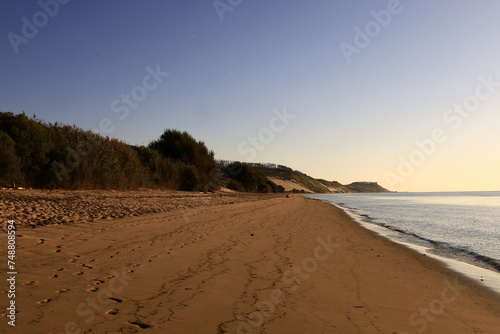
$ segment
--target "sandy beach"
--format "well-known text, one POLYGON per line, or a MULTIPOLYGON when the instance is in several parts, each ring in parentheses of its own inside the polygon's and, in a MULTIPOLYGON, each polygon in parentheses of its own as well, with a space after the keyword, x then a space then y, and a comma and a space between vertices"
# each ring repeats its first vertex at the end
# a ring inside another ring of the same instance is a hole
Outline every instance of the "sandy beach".
MULTIPOLYGON (((500 297, 475 282, 447 269, 439 262, 389 241, 357 225, 341 210, 331 205, 297 195, 290 198, 273 195, 190 195, 188 206, 180 193, 170 193, 172 198, 154 199, 161 208, 134 214, 133 210, 127 211, 127 199, 122 199, 122 210, 116 213, 116 203, 106 203, 106 195, 99 200, 108 212, 89 219, 82 213, 76 221, 66 217, 79 210, 69 208, 63 224, 25 224, 16 231, 16 329, 7 324, 8 287, 3 272, 1 302, 4 314, 0 329, 4 333, 264 333, 272 334, 361 333, 405 334, 422 333, 497 333, 500 326, 500 297)), ((30 217, 40 215, 35 204, 24 213, 19 208, 4 205, 2 214, 9 208, 30 217)), ((1 233, 1 248, 7 249, 7 234, 1 233)), ((16 219, 15 213, 9 211, 8 219, 16 219)), ((43 217, 50 222, 50 212, 43 217)))

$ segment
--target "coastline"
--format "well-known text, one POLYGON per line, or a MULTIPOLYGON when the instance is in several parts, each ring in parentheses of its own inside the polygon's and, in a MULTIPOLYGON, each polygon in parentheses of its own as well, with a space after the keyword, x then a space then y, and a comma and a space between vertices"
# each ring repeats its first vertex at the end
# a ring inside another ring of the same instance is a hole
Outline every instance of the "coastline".
POLYGON ((352 220, 356 222, 365 228, 370 230, 386 238, 391 241, 402 245, 408 248, 435 259, 443 263, 446 267, 470 278, 471 279, 475 280, 489 289, 500 297, 500 273, 493 270, 455 259, 438 254, 433 253, 430 248, 413 243, 402 241, 398 236, 398 231, 394 231, 388 226, 384 226, 371 222, 367 221, 361 216, 355 214, 349 209, 333 203, 330 203, 343 211, 350 216, 352 220))
MULTIPOLYGON (((324 333, 494 333, 500 325, 500 297, 471 279, 448 269, 440 262, 389 240, 355 223, 343 210, 327 203, 299 196, 283 197, 270 196, 264 200, 239 202, 129 217, 65 225, 50 225, 18 230, 19 259, 17 333, 65 332, 65 328, 98 333, 113 332, 187 333, 198 332, 239 333, 324 333)), ((5 234, 1 234, 2 245, 6 242, 5 234)), ((0 328, 7 328, 5 319, 0 328)))
MULTIPOLYGON (((315 198, 311 198, 330 204, 342 210, 354 221, 365 228, 370 230, 396 243, 403 245, 420 253, 433 258, 441 262, 448 268, 477 281, 500 296, 500 272, 497 265, 493 266, 491 262, 485 263, 478 261, 474 258, 464 257, 458 257, 448 253, 438 252, 428 240, 413 234, 409 234, 383 222, 377 222, 367 215, 359 213, 353 209, 331 201, 315 198)), ((475 256, 492 261, 499 262, 480 254, 474 252, 475 256)), ((433 241, 434 245, 437 242, 433 241)))

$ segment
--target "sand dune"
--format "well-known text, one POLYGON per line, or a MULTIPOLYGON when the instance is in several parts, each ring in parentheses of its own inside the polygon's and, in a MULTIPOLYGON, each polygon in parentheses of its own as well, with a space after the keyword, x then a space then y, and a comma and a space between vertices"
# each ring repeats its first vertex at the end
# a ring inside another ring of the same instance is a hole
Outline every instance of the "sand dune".
MULTIPOLYGON (((330 205, 298 196, 290 198, 270 197, 266 200, 180 209, 155 214, 66 225, 51 225, 18 231, 17 325, 14 331, 6 325, 7 318, 0 325, 0 330, 19 333, 318 333, 497 333, 500 326, 500 299, 475 283, 444 268, 434 260, 390 242, 356 225, 340 210, 330 205)), ((7 240, 2 233, 1 243, 5 245, 7 240)), ((2 294, 2 304, 7 298, 2 294)))

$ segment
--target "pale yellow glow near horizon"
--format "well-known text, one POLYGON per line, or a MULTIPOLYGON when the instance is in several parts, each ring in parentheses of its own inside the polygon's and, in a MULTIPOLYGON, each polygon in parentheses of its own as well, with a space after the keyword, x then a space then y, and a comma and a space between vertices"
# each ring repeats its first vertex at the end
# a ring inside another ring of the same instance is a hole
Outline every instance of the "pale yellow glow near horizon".
POLYGON ((313 177, 326 179, 330 181, 334 180, 343 184, 347 184, 358 181, 367 181, 376 182, 391 191, 406 192, 444 192, 448 191, 452 192, 457 191, 500 191, 500 179, 497 177, 499 168, 485 165, 483 166, 476 164, 472 166, 465 164, 461 166, 451 164, 438 167, 434 167, 423 168, 392 188, 380 174, 378 178, 376 174, 372 174, 371 172, 363 173, 359 171, 345 178, 331 177, 324 176, 332 173, 325 173, 315 177, 314 173, 306 173, 313 177), (473 168, 480 168, 482 172, 475 172, 473 168), (365 175, 360 177, 359 175, 365 175))
MULTIPOLYGON (((399 129, 374 134, 368 132, 374 125, 369 122, 359 124, 357 131, 343 140, 338 138, 316 142, 313 148, 301 155, 289 160, 291 165, 313 177, 337 181, 343 184, 359 181, 373 181, 392 191, 411 192, 462 191, 500 191, 500 138, 498 130, 500 126, 500 93, 483 103, 475 113, 464 119, 460 125, 455 128, 438 117, 431 119, 422 116, 425 122, 419 125, 418 131, 414 131, 407 136, 399 129), (412 154, 420 148, 413 141, 428 139, 433 130, 438 128, 442 130, 447 139, 440 143, 436 143, 430 154, 426 155, 421 163, 412 166, 413 171, 401 174, 398 171, 402 159, 409 161, 412 154), (386 176, 388 172, 400 177, 398 182, 391 184, 386 176), (325 161, 311 165, 310 161, 325 161), (318 154, 323 159, 317 159, 318 154)), ((444 113, 438 108, 436 114, 440 116, 444 113)), ((407 131, 412 131, 411 125, 407 131)))
MULTIPOLYGON (((425 113, 417 109, 408 109, 404 111, 413 117, 404 114, 400 118, 412 120, 407 122, 397 122, 393 119, 382 119, 372 115, 344 125, 326 112, 323 119, 298 116, 284 131, 275 134, 274 139, 257 152, 254 162, 278 163, 307 174, 312 177, 348 184, 359 181, 368 181, 375 182, 392 191, 410 192, 463 191, 500 191, 500 153, 500 137, 498 129, 500 125, 500 90, 499 93, 484 101, 475 112, 457 122, 446 122, 444 117, 447 113, 448 102, 442 107, 435 107, 425 113), (436 130, 440 130, 439 141, 428 144, 436 130), (402 160, 412 162, 410 170, 401 167, 402 160), (392 183, 387 174, 395 176, 392 183)), ((243 157, 236 152, 232 155, 237 159, 243 157)), ((258 134, 259 130, 255 130, 253 134, 258 134)))
POLYGON ((490 135, 494 125, 479 124, 475 127, 471 127, 464 135, 452 139, 442 146, 437 148, 434 154, 426 158, 422 165, 416 166, 410 176, 402 177, 403 181, 396 183, 395 187, 390 185, 385 177, 385 173, 390 172, 396 173, 399 166, 398 156, 394 154, 383 155, 378 152, 370 155, 365 152, 360 153, 350 152, 336 152, 336 158, 330 158, 328 163, 311 165, 307 160, 313 157, 306 157, 290 160, 289 166, 303 172, 315 178, 322 178, 330 181, 335 180, 345 185, 357 181, 370 181, 375 182, 392 191, 407 192, 469 191, 500 191, 500 155, 498 151, 500 144, 498 140, 492 140, 490 135))
POLYGON ((426 191, 500 191, 500 179, 498 176, 498 167, 500 162, 498 158, 496 164, 491 163, 491 161, 478 160, 475 155, 469 153, 470 160, 448 160, 447 163, 432 162, 418 170, 410 177, 403 182, 397 185, 397 191, 413 191, 417 192, 426 191))

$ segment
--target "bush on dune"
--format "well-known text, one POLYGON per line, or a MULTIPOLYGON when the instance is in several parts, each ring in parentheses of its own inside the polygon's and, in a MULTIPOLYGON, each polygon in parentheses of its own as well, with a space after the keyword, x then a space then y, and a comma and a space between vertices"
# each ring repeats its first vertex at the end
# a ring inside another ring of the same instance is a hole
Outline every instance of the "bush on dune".
POLYGON ((15 150, 15 143, 12 139, 6 132, 0 131, 0 183, 6 183, 10 181, 14 183, 19 181, 20 176, 19 172, 20 168, 20 160, 17 156, 15 150))
POLYGON ((204 143, 193 138, 189 133, 176 130, 166 130, 159 139, 150 143, 149 148, 158 152, 163 158, 179 162, 185 165, 180 170, 180 187, 184 190, 206 190, 209 184, 214 185, 211 174, 216 168, 216 163, 214 157, 214 152, 209 150, 204 143))
POLYGON ((240 162, 233 162, 225 167, 223 170, 225 177, 230 180, 227 185, 228 188, 233 190, 250 192, 271 193, 284 192, 284 188, 277 185, 266 177, 266 175, 261 172, 257 171, 249 164, 240 162))
POLYGON ((204 144, 193 139, 189 134, 169 130, 156 142, 162 144, 156 148, 153 144, 149 147, 129 145, 119 140, 106 137, 74 126, 56 124, 48 124, 34 117, 30 118, 25 113, 17 114, 0 112, 0 185, 10 186, 14 183, 28 187, 72 189, 134 189, 145 187, 192 190, 209 180, 208 172, 215 167, 213 152, 209 151, 204 144), (173 134, 174 141, 163 140, 169 133, 173 134))

